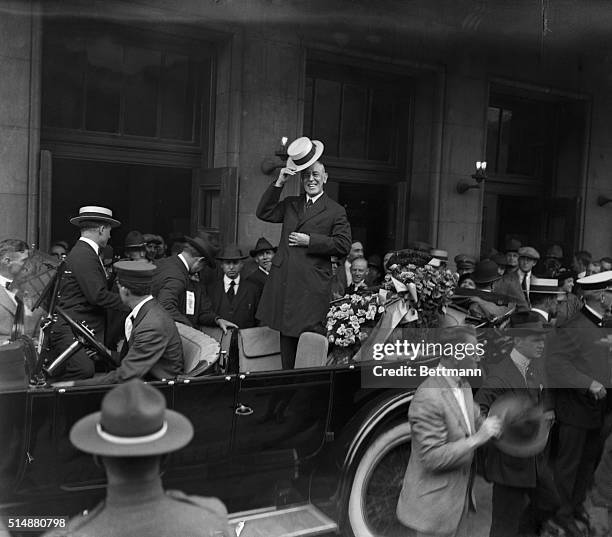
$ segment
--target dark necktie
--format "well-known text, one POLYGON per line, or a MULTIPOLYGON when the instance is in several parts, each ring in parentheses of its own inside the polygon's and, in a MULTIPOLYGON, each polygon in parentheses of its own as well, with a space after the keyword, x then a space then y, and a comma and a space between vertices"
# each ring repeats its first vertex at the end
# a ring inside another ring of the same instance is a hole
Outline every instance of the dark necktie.
POLYGON ((10 284, 11 286, 12 281, 8 281, 5 283, 5 287, 7 290, 10 289, 10 284))
POLYGON ((538 378, 536 367, 530 363, 526 370, 526 375, 525 373, 527 387, 531 390, 537 390, 538 394, 538 400, 540 396, 540 389, 541 387, 538 378))
POLYGON ((310 210, 314 204, 314 203, 311 198, 308 198, 306 204, 305 203, 305 208, 304 212, 306 216, 310 210))
POLYGON ((524 273, 521 285, 522 289, 525 294, 527 293, 527 275, 525 274, 524 273))
POLYGON ((235 296, 235 286, 236 284, 234 280, 231 280, 226 294, 228 299, 230 303, 232 303, 235 296))

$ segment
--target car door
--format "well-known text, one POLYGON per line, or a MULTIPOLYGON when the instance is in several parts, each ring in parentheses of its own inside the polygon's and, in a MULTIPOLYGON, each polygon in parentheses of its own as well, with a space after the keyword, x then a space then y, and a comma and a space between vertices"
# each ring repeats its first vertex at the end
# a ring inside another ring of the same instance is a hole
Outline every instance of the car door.
POLYGON ((290 482, 299 476, 301 466, 323 446, 326 437, 331 389, 331 371, 324 367, 304 369, 272 371, 244 372, 239 375, 234 420, 234 433, 232 450, 234 475, 242 480, 244 496, 240 502, 250 508, 276 503, 277 499, 273 497, 290 487, 290 482), (253 483, 253 488, 248 487, 248 483, 253 483))

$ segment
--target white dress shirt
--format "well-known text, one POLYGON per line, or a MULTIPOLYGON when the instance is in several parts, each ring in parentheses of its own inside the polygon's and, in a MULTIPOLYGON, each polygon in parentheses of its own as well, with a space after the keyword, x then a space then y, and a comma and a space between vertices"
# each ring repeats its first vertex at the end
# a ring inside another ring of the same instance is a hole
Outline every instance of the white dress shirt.
POLYGON ((307 195, 306 196, 306 202, 308 202, 308 200, 311 200, 313 204, 316 203, 319 198, 323 195, 323 190, 322 192, 318 194, 315 196, 311 197, 307 195))
POLYGON ((88 238, 84 237, 80 237, 79 240, 84 242, 92 247, 97 255, 99 255, 99 250, 100 248, 98 244, 92 240, 88 238))
POLYGON ((126 342, 129 342, 131 335, 133 327, 133 323, 137 316, 140 310, 144 304, 153 299, 153 295, 148 295, 139 302, 134 308, 126 319, 125 322, 125 330, 126 342))
POLYGON ((12 280, 10 280, 1 275, 0 276, 0 285, 11 299, 15 305, 17 304, 16 299, 15 297, 16 293, 6 288, 6 285, 12 283, 12 280))
POLYGON ((239 275, 234 279, 229 278, 228 276, 224 275, 223 279, 224 283, 224 289, 226 294, 230 288, 230 284, 233 280, 235 282, 234 291, 235 296, 238 292, 238 288, 240 283, 240 275, 239 275))

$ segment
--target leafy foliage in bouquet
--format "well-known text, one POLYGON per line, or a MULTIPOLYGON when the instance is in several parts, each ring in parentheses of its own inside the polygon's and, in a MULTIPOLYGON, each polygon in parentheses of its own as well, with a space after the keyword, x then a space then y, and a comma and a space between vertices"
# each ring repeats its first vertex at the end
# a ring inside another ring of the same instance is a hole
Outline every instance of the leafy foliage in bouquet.
POLYGON ((359 343, 367 338, 367 334, 361 329, 366 323, 374 324, 380 317, 385 310, 384 306, 378 304, 378 293, 363 294, 354 294, 332 302, 326 318, 327 335, 329 342, 339 347, 347 347, 359 343))
POLYGON ((418 314, 418 318, 415 322, 417 327, 434 328, 438 326, 440 316, 445 312, 445 307, 449 305, 455 288, 457 284, 457 277, 452 271, 425 264, 421 265, 410 261, 410 255, 404 256, 390 259, 389 270, 383 283, 384 288, 392 292, 399 292, 393 278, 405 286, 413 284, 416 291, 416 304, 411 297, 412 304, 418 314))

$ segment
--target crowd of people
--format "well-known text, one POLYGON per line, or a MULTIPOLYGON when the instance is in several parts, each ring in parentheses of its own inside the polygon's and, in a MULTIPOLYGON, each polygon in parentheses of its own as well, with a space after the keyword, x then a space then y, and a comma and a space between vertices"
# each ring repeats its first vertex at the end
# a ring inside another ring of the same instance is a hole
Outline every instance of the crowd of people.
MULTIPOLYGON (((501 252, 491 251, 479 260, 462 253, 453 258, 458 279, 455 306, 464 310, 471 321, 495 324, 499 319, 510 317, 505 333, 512 346, 494 363, 488 363, 485 379, 474 397, 459 376, 429 379, 419 387, 409 410, 414 443, 398 508, 398 519, 421 535, 468 535, 476 448, 485 454, 480 466, 486 478, 494 483, 491 537, 519 535, 521 525, 530 522, 535 530, 573 537, 583 536, 590 522, 583 505, 595 475, 599 502, 611 506, 610 476, 612 440, 602 444, 612 425, 612 400, 607 391, 612 384, 611 337, 607 322, 612 306, 612 258, 605 256, 596 261, 587 251, 577 251, 567 265, 560 245, 550 245, 543 257, 536 248, 511 238, 501 252), (510 394, 521 395, 544 411, 540 430, 521 432, 526 448, 531 438, 540 438, 539 450, 510 455, 495 442, 504 431, 504 414, 510 394)), ((323 191, 328 178, 322 159, 323 143, 301 137, 289 146, 287 164, 263 194, 255 213, 263 221, 282 224, 278 247, 262 236, 248 253, 235 243, 219 248, 209 234, 174 237, 169 247, 163 237, 132 230, 126 235, 122 259, 116 262, 108 244, 112 229, 120 225, 109 208, 85 206, 69 221, 79 229, 80 237, 70 249, 66 240, 53 243, 50 253, 66 263, 58 304, 75 321, 84 322, 109 352, 105 361, 85 346, 71 355, 53 375, 55 385, 80 385, 171 378, 183 373, 183 353, 176 322, 192 328, 215 327, 223 332, 263 325, 279 331, 283 369, 293 368, 299 336, 306 331, 324 332, 324 322, 331 303, 350 294, 376 291, 387 273, 392 252, 367 256, 362 242, 353 240, 345 209, 323 191), (298 173, 305 193, 280 199, 287 181, 298 173)), ((0 344, 15 338, 18 333, 34 334, 43 312, 30 310, 10 286, 29 253, 24 241, 9 239, 0 242, 0 308, 5 312, 0 323, 0 344)), ((61 318, 53 326, 50 339, 50 358, 60 355, 75 341, 70 324, 61 318)), ((418 241, 406 246, 428 255, 435 267, 451 268, 447 252, 418 241)), ((477 333, 468 325, 445 331, 445 342, 474 343, 477 333)), ((455 357, 444 357, 442 366, 457 365, 455 357)))

